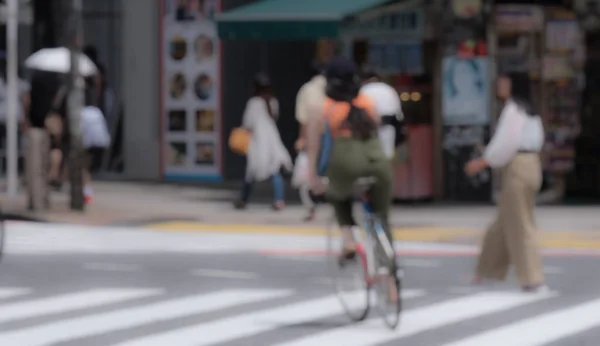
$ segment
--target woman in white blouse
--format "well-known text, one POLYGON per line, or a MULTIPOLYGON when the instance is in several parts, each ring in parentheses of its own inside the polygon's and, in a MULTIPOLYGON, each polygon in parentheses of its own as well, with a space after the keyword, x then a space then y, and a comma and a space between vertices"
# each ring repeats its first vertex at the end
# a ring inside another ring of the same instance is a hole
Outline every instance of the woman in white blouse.
POLYGON ((488 167, 500 169, 502 174, 501 190, 496 219, 486 231, 478 261, 474 283, 480 283, 484 280, 505 280, 511 262, 515 266, 517 278, 523 290, 528 292, 546 289, 539 246, 538 235, 534 217, 534 211, 536 196, 541 186, 542 178, 542 171, 539 153, 542 149, 544 141, 544 130, 540 117, 531 104, 530 80, 526 75, 500 76, 497 82, 498 97, 505 102, 496 131, 482 158, 470 161, 465 168, 467 175, 474 175, 488 167))

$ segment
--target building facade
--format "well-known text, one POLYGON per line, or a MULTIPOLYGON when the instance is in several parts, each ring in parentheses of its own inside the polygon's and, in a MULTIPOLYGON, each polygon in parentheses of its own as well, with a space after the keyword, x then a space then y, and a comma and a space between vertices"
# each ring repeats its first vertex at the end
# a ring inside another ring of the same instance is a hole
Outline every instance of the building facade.
MULTIPOLYGON (((593 61, 599 57, 596 51, 597 11, 589 9, 595 1, 576 1, 564 6, 562 1, 535 2, 470 0, 438 1, 372 1, 358 12, 341 13, 342 9, 326 9, 339 14, 337 22, 314 19, 310 26, 296 18, 276 20, 277 9, 262 9, 262 18, 252 11, 261 11, 259 0, 83 0, 86 41, 97 46, 122 110, 114 130, 123 140, 105 173, 135 180, 213 181, 242 179, 245 159, 227 150, 227 138, 232 128, 239 126, 254 74, 262 70, 271 74, 282 109, 279 125, 284 143, 291 152, 299 130, 294 115, 296 92, 308 78, 311 61, 341 53, 379 69, 389 83, 398 89, 407 116, 409 136, 406 144, 396 153, 395 196, 400 199, 425 200, 490 201, 496 188, 494 173, 485 172, 473 178, 465 177, 462 167, 467 160, 480 154, 493 131, 498 112, 493 82, 499 69, 530 74, 547 130, 547 144, 544 157, 547 184, 557 197, 579 193, 600 196, 600 151, 593 139, 600 131, 592 115, 598 113, 592 95, 597 88, 593 61)), ((32 50, 60 39, 60 21, 48 19, 40 8, 53 2, 55 10, 66 4, 60 0, 38 1, 32 28, 32 50)), ((304 3, 304 16, 309 14, 311 0, 304 3)))

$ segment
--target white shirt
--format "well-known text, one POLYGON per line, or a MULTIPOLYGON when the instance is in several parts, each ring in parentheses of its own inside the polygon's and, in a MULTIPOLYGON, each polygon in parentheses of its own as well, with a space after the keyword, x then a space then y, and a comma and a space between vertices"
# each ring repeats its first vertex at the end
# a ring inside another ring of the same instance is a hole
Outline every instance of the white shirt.
POLYGON ((84 148, 98 147, 105 148, 110 145, 111 138, 107 128, 105 119, 100 109, 93 106, 87 106, 82 109, 81 114, 81 123, 82 139, 84 148))
POLYGON ((308 120, 311 116, 317 115, 322 113, 322 108, 325 99, 326 77, 319 75, 314 77, 308 82, 301 87, 297 95, 296 104, 296 118, 300 124, 306 124, 308 120))
POLYGON ((505 105, 501 113, 496 131, 484 154, 484 158, 490 166, 495 168, 505 166, 516 155, 519 150, 538 152, 542 150, 544 143, 544 131, 542 122, 539 116, 531 116, 527 114, 512 100, 508 100, 505 105))
POLYGON ((387 84, 382 82, 372 82, 364 85, 360 91, 373 100, 377 113, 381 116, 390 116, 395 115, 399 121, 404 118, 401 106, 401 102, 398 93, 394 88, 387 84))

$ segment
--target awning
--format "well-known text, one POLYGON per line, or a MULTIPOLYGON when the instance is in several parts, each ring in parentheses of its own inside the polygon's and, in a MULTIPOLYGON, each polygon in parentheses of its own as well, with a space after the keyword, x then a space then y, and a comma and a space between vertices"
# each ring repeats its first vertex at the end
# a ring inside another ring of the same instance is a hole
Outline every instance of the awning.
POLYGON ((254 3, 234 9, 216 16, 218 35, 221 39, 228 40, 238 39, 253 40, 314 40, 324 38, 338 38, 342 21, 366 10, 397 1, 398 0, 260 0, 254 3))

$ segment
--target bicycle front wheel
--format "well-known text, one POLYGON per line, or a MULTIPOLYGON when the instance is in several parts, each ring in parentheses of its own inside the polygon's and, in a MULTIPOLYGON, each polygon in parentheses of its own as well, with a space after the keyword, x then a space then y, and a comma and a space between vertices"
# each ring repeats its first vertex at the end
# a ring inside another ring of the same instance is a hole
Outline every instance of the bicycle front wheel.
POLYGON ((373 232, 369 234, 373 239, 372 244, 373 244, 375 268, 375 276, 372 283, 375 293, 376 304, 379 312, 385 323, 389 328, 394 329, 399 325, 402 307, 401 286, 403 274, 397 268, 395 252, 394 247, 386 235, 381 224, 376 221, 373 224, 373 232))
MULTIPOLYGON (((336 293, 346 314, 351 320, 356 322, 364 320, 367 316, 370 308, 369 302, 370 288, 366 278, 366 262, 362 251, 358 251, 356 257, 349 259, 341 259, 340 254, 343 244, 343 240, 341 231, 333 219, 328 227, 327 242, 327 252, 326 259, 328 272, 333 284, 336 293)), ((365 233, 357 229, 355 232, 355 239, 357 244, 361 244, 361 235, 365 233)))

